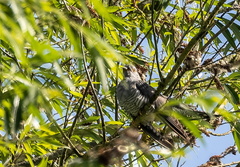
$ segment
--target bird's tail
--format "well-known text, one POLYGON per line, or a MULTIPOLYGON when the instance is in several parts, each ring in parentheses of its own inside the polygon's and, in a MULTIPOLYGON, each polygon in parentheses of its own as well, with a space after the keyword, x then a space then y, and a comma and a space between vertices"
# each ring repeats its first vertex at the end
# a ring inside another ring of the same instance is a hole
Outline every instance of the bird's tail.
POLYGON ((173 144, 168 140, 159 132, 151 125, 153 124, 146 124, 148 125, 140 124, 140 126, 144 132, 145 132, 149 135, 162 146, 169 149, 173 150, 174 148, 173 144))

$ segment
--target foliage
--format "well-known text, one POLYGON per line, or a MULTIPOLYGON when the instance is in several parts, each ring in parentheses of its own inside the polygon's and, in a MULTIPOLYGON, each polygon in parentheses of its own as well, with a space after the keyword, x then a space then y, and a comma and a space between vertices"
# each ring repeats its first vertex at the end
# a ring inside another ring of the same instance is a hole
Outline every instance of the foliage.
MULTIPOLYGON (((155 0, 151 1, 111 0, 106 1, 94 0, 83 1, 71 0, 14 0, 0 1, 0 85, 1 94, 0 103, 0 128, 1 132, 0 141, 0 161, 5 166, 33 166, 37 164, 41 166, 68 166, 66 164, 91 166, 99 164, 97 160, 113 142, 120 141, 115 139, 119 135, 119 131, 128 128, 131 118, 120 109, 117 103, 115 95, 115 88, 122 77, 121 66, 127 63, 134 63, 148 68, 148 76, 147 81, 156 88, 158 93, 198 106, 210 114, 222 116, 225 123, 229 124, 236 146, 240 151, 239 100, 240 87, 239 82, 239 56, 240 38, 239 31, 240 27, 239 4, 233 1, 220 0, 186 1, 155 0), (96 157, 92 161, 88 157, 96 157)), ((184 148, 172 153, 164 153, 156 142, 149 152, 143 151, 147 146, 142 143, 141 147, 135 145, 128 154, 124 154, 121 165, 158 166, 163 162, 171 163, 170 157, 185 155, 184 148)), ((189 127, 194 133, 199 135, 198 130, 190 120, 185 119, 184 124, 189 127)), ((110 161, 115 164, 121 160, 110 161)), ((210 136, 214 133, 205 131, 210 136)), ((215 128, 223 124, 219 123, 215 128)), ((110 160, 105 157, 105 161, 110 160)))

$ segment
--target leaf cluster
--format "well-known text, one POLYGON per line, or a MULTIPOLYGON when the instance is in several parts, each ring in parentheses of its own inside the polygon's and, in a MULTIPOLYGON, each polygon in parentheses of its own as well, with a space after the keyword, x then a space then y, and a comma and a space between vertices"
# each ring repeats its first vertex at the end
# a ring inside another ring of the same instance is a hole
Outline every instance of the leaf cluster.
MULTIPOLYGON (((156 96, 160 93, 186 103, 196 105, 212 115, 219 115, 224 119, 224 123, 229 124, 236 147, 240 150, 239 96, 240 88, 239 79, 240 75, 239 70, 240 59, 239 54, 240 37, 239 32, 240 27, 239 6, 236 2, 223 0, 186 1, 154 0, 150 1, 112 0, 105 1, 95 0, 80 1, 74 0, 11 0, 9 1, 0 1, 0 123, 0 166, 61 166, 74 165, 77 159, 77 165, 100 165, 98 159, 101 155, 107 155, 101 152, 107 148, 112 153, 115 148, 112 141, 122 142, 122 138, 118 139, 120 131, 129 127, 131 118, 120 109, 116 100, 115 89, 122 77, 121 66, 130 63, 136 64, 146 68, 144 72, 147 76, 146 81, 157 89, 156 96), (97 149, 99 157, 92 158, 88 153, 97 149)), ((136 164, 140 166, 159 166, 161 162, 171 164, 169 157, 185 155, 183 149, 173 153, 163 152, 156 143, 150 148, 150 152, 144 151, 142 143, 134 139, 134 147, 124 145, 123 149, 130 149, 122 154, 122 146, 119 152, 119 158, 109 161, 114 165, 132 166, 136 164)), ((187 119, 183 123, 195 134, 199 135, 197 126, 187 119)), ((153 143, 152 139, 147 139, 149 143, 153 143)), ((216 128, 223 124, 219 123, 216 128)))

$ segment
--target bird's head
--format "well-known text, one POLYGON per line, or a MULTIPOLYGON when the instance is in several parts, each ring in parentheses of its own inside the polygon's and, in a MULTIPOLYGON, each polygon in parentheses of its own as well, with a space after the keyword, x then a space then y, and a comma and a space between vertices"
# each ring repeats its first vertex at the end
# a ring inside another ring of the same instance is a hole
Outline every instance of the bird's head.
POLYGON ((136 67, 132 65, 125 65, 123 68, 123 73, 125 78, 128 77, 133 78, 131 79, 141 80, 140 76, 139 75, 136 67))

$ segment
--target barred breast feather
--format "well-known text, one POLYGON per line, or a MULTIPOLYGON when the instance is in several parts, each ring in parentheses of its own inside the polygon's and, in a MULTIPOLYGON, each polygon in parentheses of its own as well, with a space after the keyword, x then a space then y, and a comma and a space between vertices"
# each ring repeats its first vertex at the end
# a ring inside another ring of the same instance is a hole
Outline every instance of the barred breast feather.
POLYGON ((121 81, 117 88, 117 96, 119 101, 119 105, 130 115, 135 117, 136 116, 137 116, 139 112, 149 100, 149 98, 143 94, 142 93, 137 87, 137 81, 131 81, 130 79, 126 79, 126 80, 121 81))

